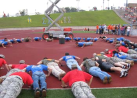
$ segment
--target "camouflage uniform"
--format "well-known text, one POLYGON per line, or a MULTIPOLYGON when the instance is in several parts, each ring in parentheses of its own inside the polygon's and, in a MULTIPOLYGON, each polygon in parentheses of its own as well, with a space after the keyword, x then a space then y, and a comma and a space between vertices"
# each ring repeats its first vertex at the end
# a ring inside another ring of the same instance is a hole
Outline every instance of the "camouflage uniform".
POLYGON ((131 49, 129 49, 128 52, 128 54, 137 54, 137 52, 135 50, 131 49))
POLYGON ((58 64, 54 62, 49 62, 47 65, 48 67, 52 69, 52 73, 54 76, 59 78, 60 74, 65 74, 65 70, 64 72, 63 70, 59 68, 58 64))
POLYGON ((17 69, 11 69, 5 76, 1 76, 0 78, 7 79, 5 78, 9 76, 13 73, 18 72, 25 72, 23 70, 17 69))
POLYGON ((72 91, 75 97, 78 98, 95 98, 95 97, 92 93, 90 88, 86 82, 78 81, 80 82, 76 82, 72 84, 72 91))
POLYGON ((133 58, 137 58, 137 54, 128 54, 123 52, 119 52, 123 55, 127 55, 129 57, 133 58))
POLYGON ((22 78, 18 76, 14 75, 12 76, 10 76, 5 79, 0 86, 0 98, 17 98, 17 97, 21 91, 22 87, 24 84, 22 78))

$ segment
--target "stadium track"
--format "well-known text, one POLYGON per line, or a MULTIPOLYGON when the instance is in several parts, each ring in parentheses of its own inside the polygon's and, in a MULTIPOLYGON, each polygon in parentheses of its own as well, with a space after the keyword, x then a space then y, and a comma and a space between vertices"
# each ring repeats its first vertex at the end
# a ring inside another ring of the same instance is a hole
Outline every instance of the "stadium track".
MULTIPOLYGON (((53 42, 46 42, 43 40, 44 41, 29 42, 19 43, 13 44, 13 47, 9 46, 5 49, 1 47, 0 48, 0 54, 4 54, 6 58, 4 59, 6 60, 8 64, 18 64, 19 60, 23 59, 27 62, 26 63, 30 65, 35 64, 39 61, 44 57, 52 58, 57 60, 63 56, 64 56, 65 52, 69 52, 71 55, 75 55, 81 58, 80 63, 81 64, 83 57, 88 57, 90 58, 94 52, 99 53, 107 48, 108 49, 114 49, 114 47, 112 44, 104 42, 105 41, 99 40, 99 41, 94 43, 93 46, 88 46, 84 48, 80 48, 75 46, 75 42, 65 42, 65 44, 59 44, 59 42, 60 41, 56 40, 53 42)), ((137 82, 136 84, 137 78, 136 79, 137 75, 136 73, 137 67, 137 62, 129 71, 129 73, 127 77, 120 78, 120 73, 116 72, 113 72, 109 73, 112 77, 112 82, 109 84, 103 84, 99 78, 94 77, 93 81, 91 85, 91 88, 102 88, 121 87, 137 87, 137 82)), ((0 39, 2 39, 6 37, 10 39, 11 38, 21 38, 29 36, 32 38, 35 37, 41 37, 42 35, 42 33, 34 33, 37 32, 42 32, 42 30, 40 29, 34 30, 16 30, 0 31, 0 39)), ((47 77, 46 81, 47 83, 47 88, 61 88, 61 83, 58 79, 51 75, 52 76, 47 77)), ((74 33, 74 36, 77 37, 91 37, 93 38, 98 37, 101 35, 90 33, 74 33)), ((137 41, 136 37, 129 37, 123 36, 126 38, 132 41, 137 42, 137 41)), ((65 64, 63 61, 63 63, 64 66, 60 67, 67 72, 69 71, 69 70, 65 64)), ((6 67, 5 69, 0 71, 0 76, 6 74, 6 67)), ((119 37, 121 36, 113 35, 105 35, 108 37, 119 37)), ((25 85, 24 88, 26 87, 25 85)))

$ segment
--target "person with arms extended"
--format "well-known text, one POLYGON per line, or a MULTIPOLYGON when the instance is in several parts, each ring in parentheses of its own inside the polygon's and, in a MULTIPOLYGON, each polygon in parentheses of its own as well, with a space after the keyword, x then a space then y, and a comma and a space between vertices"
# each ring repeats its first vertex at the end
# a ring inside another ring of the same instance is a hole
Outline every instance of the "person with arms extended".
POLYGON ((0 98, 17 98, 17 97, 20 93, 24 84, 28 84, 26 85, 31 86, 33 83, 33 81, 30 75, 25 72, 16 72, 14 73, 9 76, 4 80, 1 78, 0 77, 1 82, 0 87, 0 98))
POLYGON ((69 69, 73 68, 71 67, 74 63, 75 65, 76 63, 78 70, 81 70, 81 68, 78 63, 79 61, 77 63, 76 59, 79 60, 80 60, 80 58, 76 56, 72 55, 69 55, 69 53, 65 53, 65 54, 66 55, 59 59, 60 66, 61 65, 61 61, 65 61, 69 69))
POLYGON ((90 87, 91 83, 93 79, 93 78, 94 77, 89 74, 85 72, 81 71, 80 72, 77 68, 77 65, 73 64, 75 65, 70 66, 73 68, 71 68, 72 70, 65 75, 62 79, 62 85, 61 85, 63 88, 68 86, 64 83, 67 83, 68 81, 70 88, 71 86, 71 89, 73 93, 76 98, 95 98, 95 97, 92 93, 90 87), (87 84, 86 81, 89 81, 87 84))

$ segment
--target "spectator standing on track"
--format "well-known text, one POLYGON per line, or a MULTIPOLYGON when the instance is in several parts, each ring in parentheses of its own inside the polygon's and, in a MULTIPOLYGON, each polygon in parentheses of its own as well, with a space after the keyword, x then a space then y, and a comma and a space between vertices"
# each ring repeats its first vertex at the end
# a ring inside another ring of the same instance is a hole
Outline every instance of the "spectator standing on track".
POLYGON ((61 85, 63 88, 68 86, 64 83, 67 83, 68 81, 70 88, 71 86, 71 89, 73 93, 76 98, 95 98, 95 97, 92 93, 90 87, 91 83, 93 79, 93 78, 94 77, 89 74, 85 72, 81 71, 80 72, 77 68, 77 64, 76 66, 75 64, 71 66, 72 71, 68 72, 62 79, 62 85, 61 85), (86 81, 89 81, 87 84, 86 81))
POLYGON ((127 36, 131 35, 130 34, 131 28, 129 25, 127 28, 127 36))
POLYGON ((100 33, 99 32, 99 27, 97 23, 96 30, 96 34, 100 33))

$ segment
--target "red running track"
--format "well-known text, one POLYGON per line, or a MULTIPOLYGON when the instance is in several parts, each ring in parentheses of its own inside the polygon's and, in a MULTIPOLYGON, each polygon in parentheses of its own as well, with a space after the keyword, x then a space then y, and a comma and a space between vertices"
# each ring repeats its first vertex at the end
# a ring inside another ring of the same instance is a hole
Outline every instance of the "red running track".
MULTIPOLYGON (((1 47, 0 48, 0 54, 4 54, 6 58, 4 59, 6 60, 8 64, 15 64, 19 62, 19 60, 23 59, 27 62, 26 63, 31 65, 36 63, 45 57, 56 59, 58 60, 59 59, 63 56, 64 56, 65 52, 69 52, 71 55, 75 55, 81 58, 80 63, 81 63, 83 58, 85 57, 89 57, 90 58, 94 52, 99 53, 107 48, 108 49, 114 49, 114 47, 112 44, 104 42, 105 41, 99 40, 99 41, 94 43, 93 46, 88 46, 84 48, 80 48, 75 46, 75 42, 65 42, 65 44, 59 44, 59 42, 60 41, 56 40, 53 42, 45 42, 44 40, 42 41, 32 42, 28 42, 13 44, 13 47, 9 46, 5 49, 1 47)), ((109 73, 112 77, 112 82, 109 84, 103 84, 101 80, 98 78, 94 77, 93 81, 91 85, 92 88, 100 88, 119 87, 136 87, 137 85, 136 80, 137 82, 137 72, 136 74, 137 66, 137 62, 129 71, 129 73, 127 77, 120 78, 120 73, 116 72, 113 72, 109 73)), ((0 39, 2 39, 6 37, 9 38, 21 38, 29 36, 33 38, 34 37, 40 37, 43 35, 40 33, 33 33, 36 32, 41 32, 41 30, 18 30, 14 31, 1 31, 0 34, 0 39)), ((46 81, 47 83, 47 87, 50 88, 61 88, 61 83, 58 79, 51 75, 52 76, 47 77, 46 81)), ((89 33, 75 33, 74 36, 77 37, 91 37, 93 38, 98 37, 101 35, 89 33)), ((126 36, 124 37, 132 41, 137 42, 136 37, 126 37, 126 36)), ((65 64, 64 62, 64 66, 60 68, 68 72, 69 70, 65 64)), ((0 72, 0 76, 6 74, 6 67, 5 70, 1 70, 0 72)), ((120 36, 112 35, 107 35, 105 36, 112 37, 118 37, 120 36)))

